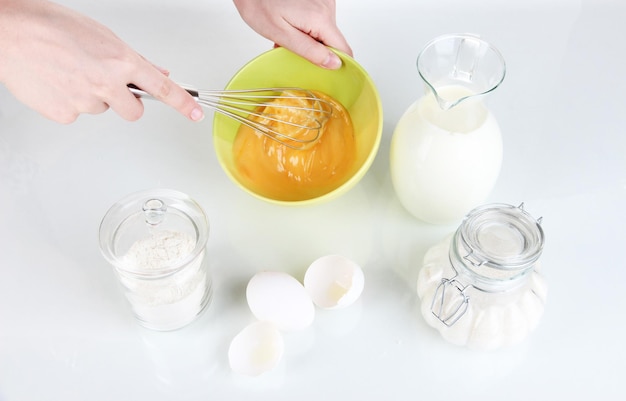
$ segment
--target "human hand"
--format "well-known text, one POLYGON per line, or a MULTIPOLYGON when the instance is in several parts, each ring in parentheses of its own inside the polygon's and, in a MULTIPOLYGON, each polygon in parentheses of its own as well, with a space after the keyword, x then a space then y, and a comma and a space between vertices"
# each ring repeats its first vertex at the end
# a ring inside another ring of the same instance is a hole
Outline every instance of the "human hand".
POLYGON ((241 16, 248 25, 261 35, 273 41, 278 45, 286 48, 316 64, 326 68, 335 69, 341 66, 341 59, 325 46, 331 46, 352 56, 352 51, 343 35, 336 25, 334 0, 233 0, 241 16))
POLYGON ((0 0, 0 80, 17 99, 46 117, 61 123, 71 123, 82 113, 98 114, 110 108, 125 119, 133 121, 141 117, 144 111, 142 102, 128 90, 127 84, 134 84, 175 109, 192 120, 197 121, 203 118, 203 110, 188 93, 169 79, 167 71, 153 65, 132 49, 107 28, 94 20, 54 3, 38 0, 0 0))

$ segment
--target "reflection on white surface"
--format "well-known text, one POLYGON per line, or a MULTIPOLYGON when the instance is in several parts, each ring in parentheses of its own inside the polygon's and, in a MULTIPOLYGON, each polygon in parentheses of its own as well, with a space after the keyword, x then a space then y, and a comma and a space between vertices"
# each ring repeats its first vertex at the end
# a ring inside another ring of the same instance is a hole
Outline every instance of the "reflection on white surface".
POLYGON ((320 336, 332 341, 348 337, 356 333, 356 329, 362 315, 363 311, 362 301, 359 299, 346 308, 329 310, 317 310, 316 317, 315 326, 320 336))
POLYGON ((288 272, 301 280, 307 267, 316 259, 327 254, 341 254, 354 260, 361 264, 367 264, 371 259, 376 226, 369 223, 373 217, 362 212, 371 208, 371 204, 362 186, 358 186, 346 195, 334 201, 317 206, 302 208, 281 207, 245 198, 232 205, 238 214, 228 224, 227 233, 235 253, 260 270, 276 270, 288 272), (364 228, 356 231, 356 226, 364 228))
MULTIPOLYGON (((256 200, 234 186, 219 167, 212 148, 210 119, 194 125, 159 103, 150 103, 142 120, 129 124, 112 113, 82 117, 68 127, 50 122, 23 107, 0 87, 0 397, 3 401, 58 400, 258 400, 379 399, 391 400, 510 399, 620 399, 626 321, 620 312, 626 305, 621 286, 625 278, 620 256, 626 234, 626 135, 622 101, 626 83, 622 77, 625 4, 618 1, 531 1, 516 4, 478 0, 412 1, 344 0, 338 3, 338 20, 360 63, 368 70, 381 93, 385 117, 382 145, 370 171, 354 190, 336 201, 306 209, 281 208, 256 200), (394 197, 389 179, 388 156, 391 132, 403 110, 423 93, 414 65, 418 50, 431 38, 446 32, 479 32, 501 50, 507 62, 508 77, 488 103, 502 126, 504 153, 502 172, 489 201, 516 204, 524 200, 531 214, 544 217, 546 243, 542 261, 551 292, 541 324, 521 346, 495 353, 477 353, 449 345, 420 318, 414 284, 424 251, 458 226, 431 226, 413 220, 394 197), (212 227, 206 254, 214 276, 214 302, 191 326, 171 333, 152 333, 136 325, 113 273, 98 251, 96 230, 110 204, 127 194, 155 186, 184 191, 203 205, 212 227), (228 367, 227 350, 230 339, 253 319, 245 302, 245 283, 260 269, 284 270, 301 280, 307 266, 319 256, 336 252, 354 260, 364 269, 365 287, 359 302, 349 309, 322 314, 301 336, 286 337, 286 357, 273 373, 251 380, 233 374, 228 367)), ((272 46, 245 26, 230 2, 184 2, 185 7, 164 2, 99 3, 63 0, 106 23, 156 64, 167 66, 178 79, 205 87, 221 88, 244 62, 272 46)))
POLYGON ((145 352, 153 364, 155 376, 163 386, 171 388, 174 394, 184 394, 184 389, 191 387, 196 383, 204 381, 211 376, 217 367, 219 349, 215 346, 208 346, 215 337, 211 335, 212 327, 205 325, 194 330, 180 330, 175 337, 166 333, 147 330, 142 330, 141 335, 145 352))

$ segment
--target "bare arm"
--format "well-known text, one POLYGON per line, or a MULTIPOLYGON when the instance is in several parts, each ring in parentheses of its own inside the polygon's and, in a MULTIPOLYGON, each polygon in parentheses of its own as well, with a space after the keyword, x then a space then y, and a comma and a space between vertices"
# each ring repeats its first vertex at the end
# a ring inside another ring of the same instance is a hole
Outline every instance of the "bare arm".
POLYGON ((129 92, 126 84, 133 83, 161 100, 192 120, 200 120, 203 115, 202 109, 189 94, 168 78, 167 72, 153 65, 132 49, 107 28, 94 20, 54 3, 43 0, 0 0, 0 80, 18 100, 49 118, 62 123, 71 123, 82 113, 101 113, 110 108, 127 120, 137 120, 143 113, 143 103, 129 92))

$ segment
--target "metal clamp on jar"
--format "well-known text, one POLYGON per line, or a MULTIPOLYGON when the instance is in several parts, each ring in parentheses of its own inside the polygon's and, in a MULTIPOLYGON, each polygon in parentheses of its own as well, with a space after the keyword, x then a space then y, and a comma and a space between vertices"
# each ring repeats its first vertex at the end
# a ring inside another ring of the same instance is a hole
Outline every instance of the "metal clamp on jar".
POLYGON ((428 324, 437 329, 445 339, 455 344, 484 349, 492 349, 520 342, 536 327, 542 315, 547 291, 544 279, 538 271, 538 262, 543 250, 544 236, 540 219, 535 219, 523 209, 523 204, 517 207, 504 204, 491 204, 478 207, 470 212, 453 235, 429 249, 424 258, 424 263, 418 277, 418 295, 422 301, 421 311, 428 324))

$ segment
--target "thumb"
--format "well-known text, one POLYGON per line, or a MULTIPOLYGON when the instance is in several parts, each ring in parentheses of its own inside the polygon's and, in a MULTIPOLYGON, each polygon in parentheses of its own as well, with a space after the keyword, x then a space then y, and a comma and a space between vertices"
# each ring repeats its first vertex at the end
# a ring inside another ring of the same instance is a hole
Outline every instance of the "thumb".
POLYGON ((299 31, 290 38, 291 39, 279 44, 284 47, 285 47, 316 65, 328 69, 337 69, 341 67, 342 63, 341 58, 329 48, 323 44, 317 41, 307 34, 299 31))

